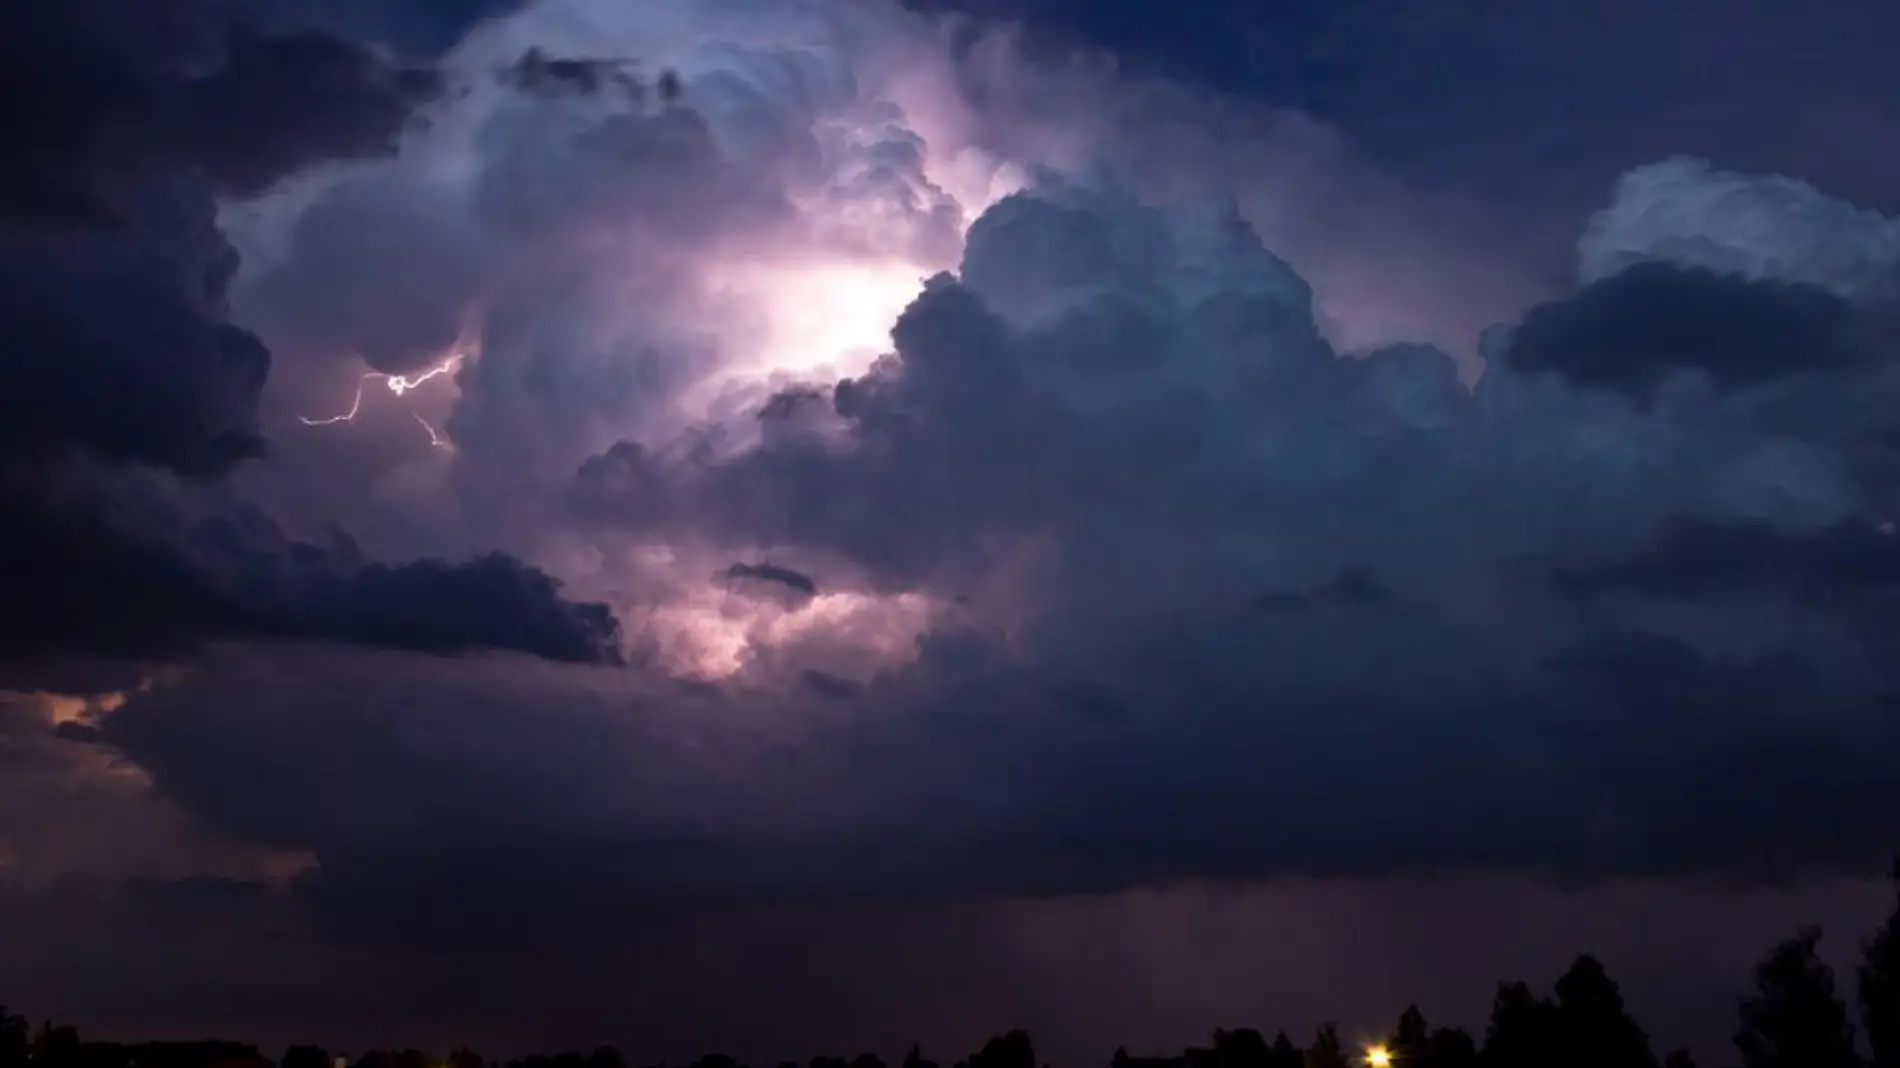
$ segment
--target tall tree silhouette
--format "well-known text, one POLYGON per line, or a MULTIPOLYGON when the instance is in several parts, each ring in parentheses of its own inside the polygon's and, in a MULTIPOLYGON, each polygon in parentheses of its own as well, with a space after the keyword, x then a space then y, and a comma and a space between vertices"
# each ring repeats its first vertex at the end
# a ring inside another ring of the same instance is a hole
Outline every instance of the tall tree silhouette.
POLYGON ((1645 1032, 1627 1012, 1620 990, 1600 961, 1589 955, 1579 957, 1556 983, 1556 1023, 1561 1045, 1555 1064, 1577 1068, 1657 1068, 1657 1062, 1645 1032))
POLYGON ((1269 1068, 1305 1068, 1305 1053, 1291 1040, 1285 1031, 1281 1030, 1277 1033, 1269 1052, 1269 1068))
POLYGON ((1473 1068, 1480 1064, 1479 1048, 1473 1036, 1462 1028, 1441 1028, 1433 1030, 1427 1049, 1425 1061, 1434 1068, 1473 1068))
POLYGON ((1561 1044, 1556 1028, 1556 1008, 1547 1000, 1536 996, 1523 981, 1500 984, 1494 999, 1491 1016, 1481 1053, 1481 1062, 1488 1068, 1546 1068, 1558 1054, 1561 1044))
POLYGON ((1858 993, 1863 1022, 1871 1049, 1873 1068, 1900 1068, 1900 856, 1896 856, 1890 875, 1894 899, 1891 912, 1885 922, 1864 946, 1863 960, 1858 970, 1858 993))
POLYGON ((30 1050, 30 1027, 26 1018, 12 1012, 4 1005, 0 1005, 0 1068, 18 1068, 26 1063, 30 1050))
POLYGON ((1350 1068, 1350 1063, 1346 1055, 1335 1024, 1328 1021, 1319 1028, 1305 1055, 1304 1068, 1350 1068))
POLYGON ((1821 932, 1812 926, 1776 946, 1757 967, 1755 992, 1741 1003, 1741 1026, 1734 1040, 1745 1068, 1856 1068, 1860 1063, 1846 1006, 1836 992, 1833 973, 1815 951, 1821 932))
POLYGON ((1385 1044, 1397 1064, 1424 1066, 1429 1065, 1430 1028, 1421 1011, 1415 1003, 1407 1006, 1401 1015, 1395 1030, 1385 1044))

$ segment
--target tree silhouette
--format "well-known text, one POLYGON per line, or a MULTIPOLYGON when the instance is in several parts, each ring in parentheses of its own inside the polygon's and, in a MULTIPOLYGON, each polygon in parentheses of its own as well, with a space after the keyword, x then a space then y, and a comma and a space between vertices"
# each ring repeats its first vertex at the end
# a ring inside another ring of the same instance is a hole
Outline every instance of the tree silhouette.
POLYGON ((1406 1065, 1423 1065, 1429 1055, 1430 1029, 1420 1009, 1414 1004, 1407 1006, 1401 1015, 1396 1030, 1386 1043, 1395 1063, 1406 1065))
POLYGON ((1220 1068, 1271 1068, 1271 1051, 1265 1038, 1258 1030, 1248 1028, 1235 1030, 1217 1029, 1214 1035, 1215 1062, 1220 1068))
POLYGON ((1664 1061, 1663 1068, 1696 1068, 1694 1061, 1687 1051, 1678 1049, 1670 1053, 1664 1061))
POLYGON ((1351 1068, 1347 1058, 1335 1024, 1328 1021, 1319 1028, 1305 1055, 1304 1068, 1351 1068))
POLYGON ((1776 946, 1757 967, 1755 993, 1743 1001, 1740 1011, 1742 1025, 1734 1040, 1745 1068, 1856 1068, 1860 1063, 1846 1006, 1836 992, 1832 970, 1815 953, 1821 932, 1812 926, 1776 946))
POLYGON ((1433 1068, 1474 1068, 1481 1063, 1477 1042, 1470 1033, 1462 1028, 1438 1028, 1432 1032, 1424 1059, 1433 1068))
POLYGON ((331 1056, 324 1048, 307 1045, 298 1045, 289 1047, 280 1061, 280 1068, 331 1068, 331 1056))
POLYGON ((1038 1068, 1033 1043, 1027 1033, 1018 1029, 990 1039, 980 1051, 969 1060, 969 1068, 1038 1068))
POLYGON ((43 1020, 41 1029, 33 1042, 28 1058, 38 1064, 69 1065, 79 1060, 82 1052, 80 1038, 75 1028, 68 1026, 54 1026, 50 1020, 43 1020))
POLYGON ((0 1068, 17 1068, 27 1062, 31 1046, 29 1024, 25 1017, 15 1014, 4 1005, 0 1005, 0 1068))
POLYGON ((1900 1068, 1900 856, 1896 856, 1890 875, 1894 897, 1892 910, 1884 923, 1864 946, 1863 960, 1858 970, 1858 998, 1871 1052, 1873 1068, 1900 1068))
POLYGON ((1557 1030, 1556 1008, 1550 1002, 1535 995, 1527 984, 1521 982, 1501 983, 1494 998, 1491 1016, 1481 1054, 1481 1061, 1488 1068, 1543 1068, 1553 1062, 1562 1045, 1557 1030))
POLYGON ((1404 1010, 1394 1031, 1384 1042, 1394 1064, 1409 1068, 1472 1068, 1480 1062, 1477 1044, 1469 1033, 1459 1028, 1432 1028, 1415 1003, 1404 1010))
POLYGON ((1628 1014, 1620 990, 1599 960, 1587 955, 1578 958, 1556 984, 1556 1026, 1561 1046, 1557 1064, 1579 1068, 1658 1068, 1645 1031, 1628 1014))

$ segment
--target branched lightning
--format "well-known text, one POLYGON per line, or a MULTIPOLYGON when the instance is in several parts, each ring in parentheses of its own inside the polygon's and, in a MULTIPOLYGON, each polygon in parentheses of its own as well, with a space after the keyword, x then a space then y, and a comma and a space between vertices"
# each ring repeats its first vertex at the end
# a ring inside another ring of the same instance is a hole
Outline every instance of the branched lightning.
POLYGON ((411 413, 413 418, 423 427, 430 437, 431 446, 454 451, 453 447, 433 426, 419 414, 411 413))
MULTIPOLYGON (((353 421, 360 412, 367 386, 373 381, 381 380, 394 395, 401 396, 437 377, 455 370, 465 357, 462 353, 455 353, 430 369, 414 375, 390 374, 382 372, 368 372, 360 376, 350 408, 340 415, 318 418, 299 415, 299 420, 307 426, 318 427, 353 421)), ((412 413, 417 422, 428 432, 433 447, 451 448, 449 444, 428 421, 412 413)))

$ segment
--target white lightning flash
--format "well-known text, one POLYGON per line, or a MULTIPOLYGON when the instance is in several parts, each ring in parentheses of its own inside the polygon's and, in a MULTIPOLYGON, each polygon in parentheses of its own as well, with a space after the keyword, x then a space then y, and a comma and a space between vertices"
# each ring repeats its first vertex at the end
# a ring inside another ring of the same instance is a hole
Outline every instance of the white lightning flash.
MULTIPOLYGON (((317 418, 299 415, 299 420, 307 426, 318 427, 353 421, 361 410, 367 385, 374 380, 381 380, 393 394, 399 397, 437 377, 455 370, 464 359, 464 354, 456 353, 430 369, 415 375, 390 374, 381 372, 366 372, 359 380, 350 409, 339 415, 317 418)), ((427 420, 412 412, 412 416, 428 432, 432 447, 453 448, 427 420)))
POLYGON ((434 426, 418 414, 411 413, 413 418, 423 427, 429 436, 431 446, 448 450, 454 451, 452 444, 440 435, 434 426))

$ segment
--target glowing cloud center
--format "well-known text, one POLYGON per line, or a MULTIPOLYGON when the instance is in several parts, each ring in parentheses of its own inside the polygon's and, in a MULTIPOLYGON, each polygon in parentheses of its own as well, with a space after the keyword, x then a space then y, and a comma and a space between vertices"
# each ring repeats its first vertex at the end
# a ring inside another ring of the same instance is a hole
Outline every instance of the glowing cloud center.
POLYGON ((728 597, 710 587, 699 596, 658 609, 651 617, 668 639, 666 654, 675 669, 701 678, 725 678, 741 673, 755 656, 827 635, 884 662, 899 660, 914 652, 917 636, 927 627, 932 606, 926 597, 912 593, 885 597, 849 592, 820 593, 805 606, 789 609, 728 597))
POLYGON ((751 309, 760 333, 752 357, 737 360, 725 370, 728 376, 765 378, 780 375, 807 378, 861 375, 879 355, 889 350, 891 326, 919 292, 930 270, 908 262, 844 262, 801 265, 749 265, 718 268, 708 280, 715 293, 751 309))
MULTIPOLYGON (((438 377, 451 372, 458 368, 464 359, 464 353, 455 353, 433 367, 416 375, 391 374, 380 372, 367 372, 359 378, 351 406, 343 414, 318 418, 299 415, 299 420, 307 426, 319 427, 352 422, 361 411, 366 389, 370 381, 381 380, 393 394, 399 397, 438 377)), ((449 442, 441 436, 437 429, 419 414, 411 412, 412 417, 427 431, 432 447, 451 448, 449 442)))

